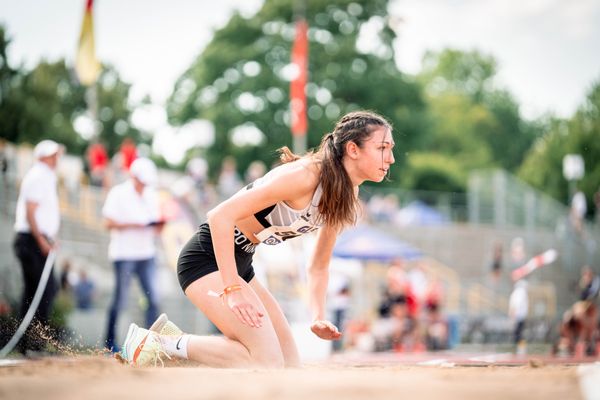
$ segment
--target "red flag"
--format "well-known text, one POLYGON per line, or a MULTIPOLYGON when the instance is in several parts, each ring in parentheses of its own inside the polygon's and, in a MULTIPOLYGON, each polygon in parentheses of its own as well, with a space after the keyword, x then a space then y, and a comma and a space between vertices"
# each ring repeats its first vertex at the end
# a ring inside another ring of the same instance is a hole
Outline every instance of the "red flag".
POLYGON ((75 65, 75 69, 79 79, 82 84, 87 86, 93 84, 96 80, 100 71, 100 65, 96 57, 95 51, 94 34, 92 10, 93 10, 93 0, 87 0, 80 35, 75 65))
POLYGON ((307 36, 308 26, 305 20, 301 19, 296 22, 296 33, 291 56, 291 61, 296 67, 297 72, 295 78, 291 81, 290 88, 291 126, 292 133, 296 136, 301 136, 306 134, 307 130, 307 104, 305 90, 305 86, 307 82, 308 68, 308 40, 307 36))

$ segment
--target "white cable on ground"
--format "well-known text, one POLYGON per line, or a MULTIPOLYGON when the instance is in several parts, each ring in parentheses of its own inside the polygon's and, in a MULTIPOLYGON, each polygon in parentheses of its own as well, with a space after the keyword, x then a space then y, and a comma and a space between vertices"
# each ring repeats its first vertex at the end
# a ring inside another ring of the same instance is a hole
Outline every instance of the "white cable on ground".
POLYGON ((12 351, 23 335, 30 323, 37 309, 42 296, 47 284, 48 279, 54 262, 55 254, 54 250, 51 250, 48 255, 45 263, 43 271, 31 304, 21 323, 13 336, 0 352, 0 359, 2 359, 12 351))

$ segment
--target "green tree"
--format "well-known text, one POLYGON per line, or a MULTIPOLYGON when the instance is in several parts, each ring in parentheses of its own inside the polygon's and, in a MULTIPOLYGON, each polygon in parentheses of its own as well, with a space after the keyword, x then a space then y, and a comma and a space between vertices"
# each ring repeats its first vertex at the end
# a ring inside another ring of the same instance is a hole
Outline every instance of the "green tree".
POLYGON ((463 168, 456 158, 437 153, 429 152, 415 152, 408 155, 408 169, 410 172, 407 176, 407 187, 414 188, 424 191, 463 192, 466 184, 466 179, 463 168))
POLYGON ((568 184, 563 176, 562 169, 562 159, 567 154, 580 154, 583 158, 585 166, 585 175, 578 185, 585 194, 589 204, 587 209, 592 211, 591 202, 594 194, 600 187, 600 123, 600 81, 595 81, 584 102, 579 108, 572 118, 566 120, 551 118, 545 124, 545 134, 537 140, 527 156, 519 171, 519 176, 534 186, 550 194, 562 202, 567 202, 569 194, 568 184))
POLYGON ((495 59, 476 51, 465 52, 452 49, 448 49, 438 52, 427 52, 424 58, 422 70, 417 79, 424 85, 431 111, 430 115, 433 133, 426 147, 451 156, 459 157, 465 171, 488 166, 498 166, 513 171, 521 164, 526 152, 539 132, 537 124, 525 121, 521 118, 518 105, 510 93, 495 87, 494 80, 497 70, 495 59))
POLYGON ((4 27, 0 24, 0 137, 11 141, 15 141, 18 135, 18 129, 21 113, 23 97, 21 93, 15 89, 19 84, 23 77, 23 73, 20 69, 11 67, 7 53, 11 40, 6 32, 4 27))
POLYGON ((456 93, 464 95, 472 99, 474 103, 481 103, 487 95, 493 88, 493 79, 497 71, 497 62, 492 56, 485 55, 477 51, 471 51, 467 52, 454 49, 446 49, 438 52, 427 51, 423 57, 422 70, 419 75, 419 79, 425 84, 429 93, 434 95, 444 93, 456 93))
POLYGON ((130 124, 132 110, 129 104, 129 92, 132 84, 124 82, 120 77, 115 68, 109 65, 103 65, 102 72, 99 77, 96 86, 98 106, 98 118, 99 126, 98 139, 106 144, 109 153, 114 154, 118 149, 121 143, 125 137, 129 137, 136 143, 150 143, 151 139, 150 133, 146 134, 142 134, 139 130, 130 124))
MULTIPOLYGON (((240 169, 245 169, 252 160, 258 159, 270 164, 274 161, 274 149, 284 145, 291 146, 292 140, 289 125, 289 80, 286 76, 294 34, 293 0, 266 0, 261 10, 249 20, 235 14, 226 26, 216 32, 211 42, 178 81, 168 103, 168 113, 172 123, 183 124, 198 117, 209 120, 215 125, 216 139, 205 155, 214 175, 224 155, 235 155, 240 169), (235 128, 244 125, 259 129, 264 139, 258 144, 236 145, 232 137, 235 128)), ((425 110, 419 85, 399 71, 394 63, 392 43, 395 36, 386 21, 388 0, 308 0, 305 14, 309 25, 309 83, 307 89, 309 126, 308 147, 317 146, 323 134, 331 130, 336 120, 345 113, 359 108, 372 109, 388 117, 395 127, 397 164, 402 165, 405 161, 405 151, 424 140, 425 110), (369 48, 356 49, 360 31, 367 23, 377 33, 369 42, 369 48)), ((401 168, 394 168, 391 175, 397 186, 401 168)))
MULTIPOLYGON (((42 61, 30 71, 12 68, 7 58, 7 49, 11 41, 5 34, 4 28, 0 26, 0 137, 15 142, 25 142, 34 144, 45 138, 50 138, 65 144, 70 153, 83 154, 89 139, 83 137, 75 131, 74 122, 78 116, 88 113, 88 106, 86 102, 86 89, 79 84, 71 68, 62 60, 51 63, 42 61)), ((151 137, 143 135, 129 123, 131 111, 128 101, 130 85, 122 81, 115 69, 105 65, 96 86, 98 125, 98 138, 106 144, 111 154, 117 150, 123 138, 128 136, 138 143, 151 141, 151 137)))
POLYGON ((81 112, 85 109, 84 90, 76 84, 73 76, 63 60, 52 63, 42 61, 31 71, 26 73, 19 85, 14 88, 21 92, 22 100, 20 106, 16 140, 20 142, 27 142, 33 144, 44 138, 51 138, 66 145, 69 151, 76 152, 81 151, 85 145, 85 141, 74 130, 72 120, 74 113, 81 112))

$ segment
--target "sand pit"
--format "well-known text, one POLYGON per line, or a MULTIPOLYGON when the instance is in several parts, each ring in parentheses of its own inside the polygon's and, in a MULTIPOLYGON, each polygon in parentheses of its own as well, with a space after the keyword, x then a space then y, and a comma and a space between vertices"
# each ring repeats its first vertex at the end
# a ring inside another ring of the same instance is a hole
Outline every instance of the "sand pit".
POLYGON ((484 399, 575 399, 584 399, 581 389, 576 365, 553 365, 529 363, 519 366, 473 366, 445 364, 441 366, 423 366, 389 362, 381 363, 363 363, 340 360, 328 363, 310 364, 300 369, 278 370, 230 370, 188 366, 171 366, 163 368, 135 368, 121 364, 105 356, 77 356, 18 362, 0 367, 0 399, 43 400, 97 399, 101 400, 127 398, 156 399, 255 399, 259 400, 276 399, 347 399, 443 399, 447 400, 484 399))

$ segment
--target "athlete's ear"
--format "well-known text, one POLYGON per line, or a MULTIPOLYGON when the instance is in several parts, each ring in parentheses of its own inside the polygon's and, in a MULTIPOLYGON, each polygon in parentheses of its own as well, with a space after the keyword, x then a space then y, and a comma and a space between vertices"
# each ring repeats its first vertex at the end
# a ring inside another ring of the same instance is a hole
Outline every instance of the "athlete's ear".
POLYGON ((352 141, 348 141, 345 146, 346 154, 352 159, 357 159, 358 157, 358 147, 356 143, 352 141))

